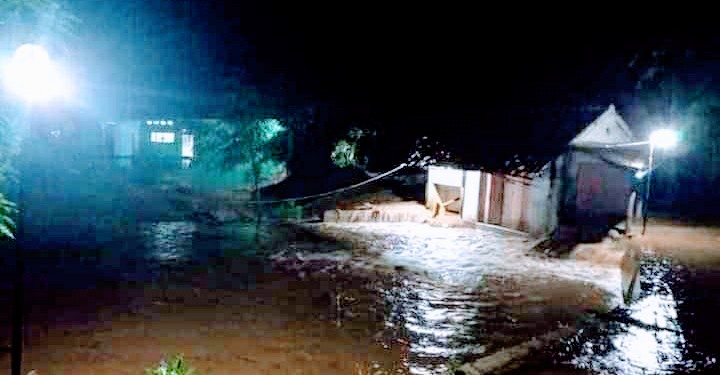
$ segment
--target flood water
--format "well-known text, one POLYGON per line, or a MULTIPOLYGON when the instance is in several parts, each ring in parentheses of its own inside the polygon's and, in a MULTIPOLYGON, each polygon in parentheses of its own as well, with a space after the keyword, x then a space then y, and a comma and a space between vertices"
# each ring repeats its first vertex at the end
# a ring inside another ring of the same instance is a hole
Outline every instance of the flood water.
POLYGON ((527 368, 528 373, 535 373, 533 366, 548 367, 540 363, 555 363, 550 367, 582 369, 591 374, 715 374, 720 371, 717 361, 720 348, 717 338, 720 333, 720 326, 717 322, 720 305, 717 298, 720 288, 720 272, 716 269, 705 267, 691 267, 670 259, 645 254, 638 263, 638 288, 627 305, 622 306, 615 311, 615 318, 593 323, 571 340, 558 344, 539 357, 537 362, 527 368))
MULTIPOLYGON (((593 310, 616 318, 595 319, 576 335, 536 355, 517 373, 533 373, 537 369, 597 374, 651 374, 713 372, 717 350, 715 320, 720 304, 714 297, 720 289, 720 276, 711 269, 697 269, 646 256, 640 263, 638 285, 632 303, 623 306, 621 269, 580 261, 548 258, 529 251, 532 242, 522 236, 488 229, 444 228, 421 224, 315 224, 305 231, 292 226, 240 224, 213 226, 191 221, 143 222, 101 249, 27 254, 28 315, 26 368, 46 373, 138 373, 168 354, 183 353, 198 370, 215 374, 260 373, 440 374, 455 364, 479 358, 561 327, 585 321, 593 310)), ((1 303, 9 307, 9 289, 5 288, 1 303)), ((0 322, 6 327, 10 316, 3 311, 0 322)), ((0 357, 0 366, 8 365, 8 357, 0 357)))
POLYGON ((384 292, 392 308, 387 324, 401 327, 410 339, 408 358, 410 372, 421 374, 442 373, 450 361, 466 361, 511 345, 515 345, 564 324, 571 324, 587 310, 617 304, 620 293, 620 269, 601 267, 581 262, 545 258, 529 251, 531 244, 526 237, 490 229, 447 228, 418 224, 383 223, 379 224, 323 224, 317 229, 349 242, 364 255, 359 261, 371 261, 398 267, 410 276, 400 285, 384 292))

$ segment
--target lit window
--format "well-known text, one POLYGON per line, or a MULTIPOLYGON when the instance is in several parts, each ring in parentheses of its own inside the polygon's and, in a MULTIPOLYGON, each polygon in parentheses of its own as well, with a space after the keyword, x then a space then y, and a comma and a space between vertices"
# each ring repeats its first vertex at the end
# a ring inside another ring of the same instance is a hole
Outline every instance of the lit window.
POLYGON ((175 123, 171 120, 168 120, 167 123, 167 124, 171 126, 175 123))
POLYGON ((155 125, 159 125, 161 123, 157 120, 155 120, 151 122, 153 123, 151 124, 155 125))
POLYGON ((161 120, 160 123, 160 125, 167 125, 167 122, 165 120, 161 120))
POLYGON ((174 143, 175 141, 175 133, 171 132, 151 132, 151 142, 156 143, 174 143))
POLYGON ((152 125, 152 121, 148 120, 146 121, 146 125, 152 125))

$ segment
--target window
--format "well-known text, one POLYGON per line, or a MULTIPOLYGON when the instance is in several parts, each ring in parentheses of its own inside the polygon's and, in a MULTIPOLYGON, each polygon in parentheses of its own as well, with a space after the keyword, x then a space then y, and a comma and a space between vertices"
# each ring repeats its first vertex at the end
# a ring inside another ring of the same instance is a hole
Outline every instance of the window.
POLYGON ((175 141, 175 133, 171 132, 151 132, 151 142, 156 143, 174 143, 175 141))

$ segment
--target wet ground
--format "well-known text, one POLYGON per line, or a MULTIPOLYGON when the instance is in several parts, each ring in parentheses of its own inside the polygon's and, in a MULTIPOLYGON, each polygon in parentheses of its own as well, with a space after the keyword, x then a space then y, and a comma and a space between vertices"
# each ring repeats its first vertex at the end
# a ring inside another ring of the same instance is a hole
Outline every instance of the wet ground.
MULTIPOLYGON (((632 304, 611 313, 607 309, 622 304, 620 268, 573 260, 550 259, 528 251, 532 243, 524 237, 488 229, 445 228, 419 224, 319 224, 307 231, 289 226, 263 226, 256 234, 254 225, 235 224, 217 227, 190 221, 142 223, 110 246, 99 250, 30 254, 27 278, 29 289, 26 370, 38 369, 41 374, 139 373, 168 354, 184 353, 192 365, 204 373, 221 374, 256 373, 349 374, 388 373, 441 374, 458 363, 479 358, 565 325, 583 327, 577 336, 555 344, 530 358, 516 373, 608 374, 709 373, 716 371, 715 356, 720 350, 714 339, 720 331, 713 322, 720 309, 715 297, 720 289, 720 276, 712 266, 704 268, 665 258, 668 253, 652 254, 646 243, 632 242, 643 250, 632 304)), ((9 307, 9 288, 4 286, 1 304, 9 307)), ((5 309, 0 315, 5 327, 9 317, 5 309)), ((0 366, 8 366, 8 357, 0 357, 0 366)))
POLYGON ((652 221, 646 237, 637 236, 623 243, 633 255, 633 260, 623 265, 626 271, 636 272, 634 290, 627 303, 615 310, 612 316, 590 319, 582 332, 571 340, 558 343, 539 355, 518 373, 525 374, 707 374, 720 374, 718 359, 720 352, 720 325, 718 321, 720 314, 720 262, 720 232, 717 228, 692 225, 679 221, 652 221))

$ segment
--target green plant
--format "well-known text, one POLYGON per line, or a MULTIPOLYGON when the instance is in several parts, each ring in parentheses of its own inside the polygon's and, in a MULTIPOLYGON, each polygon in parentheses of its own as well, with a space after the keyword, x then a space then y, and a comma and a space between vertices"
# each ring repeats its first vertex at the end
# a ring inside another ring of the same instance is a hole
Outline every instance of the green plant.
POLYGON ((8 200, 0 193, 0 238, 9 238, 14 239, 14 230, 16 226, 15 222, 12 218, 13 214, 17 212, 16 205, 8 200))
POLYGON ((146 370, 146 375, 196 375, 195 370, 188 365, 184 358, 181 354, 173 355, 169 360, 162 360, 157 367, 151 368, 146 370))
POLYGON ((459 372, 462 365, 463 364, 461 360, 455 357, 451 357, 446 364, 447 369, 446 370, 446 374, 451 375, 455 375, 459 372))
POLYGON ((278 210, 280 217, 288 219, 288 218, 293 219, 299 219, 302 217, 303 207, 301 204, 297 204, 295 201, 290 201, 280 206, 278 210))
POLYGON ((365 168, 367 165, 367 157, 362 155, 360 151, 360 147, 361 139, 371 134, 368 130, 364 130, 357 128, 352 128, 348 133, 347 138, 339 140, 335 143, 333 150, 331 153, 331 159, 335 165, 341 168, 354 167, 365 168))

